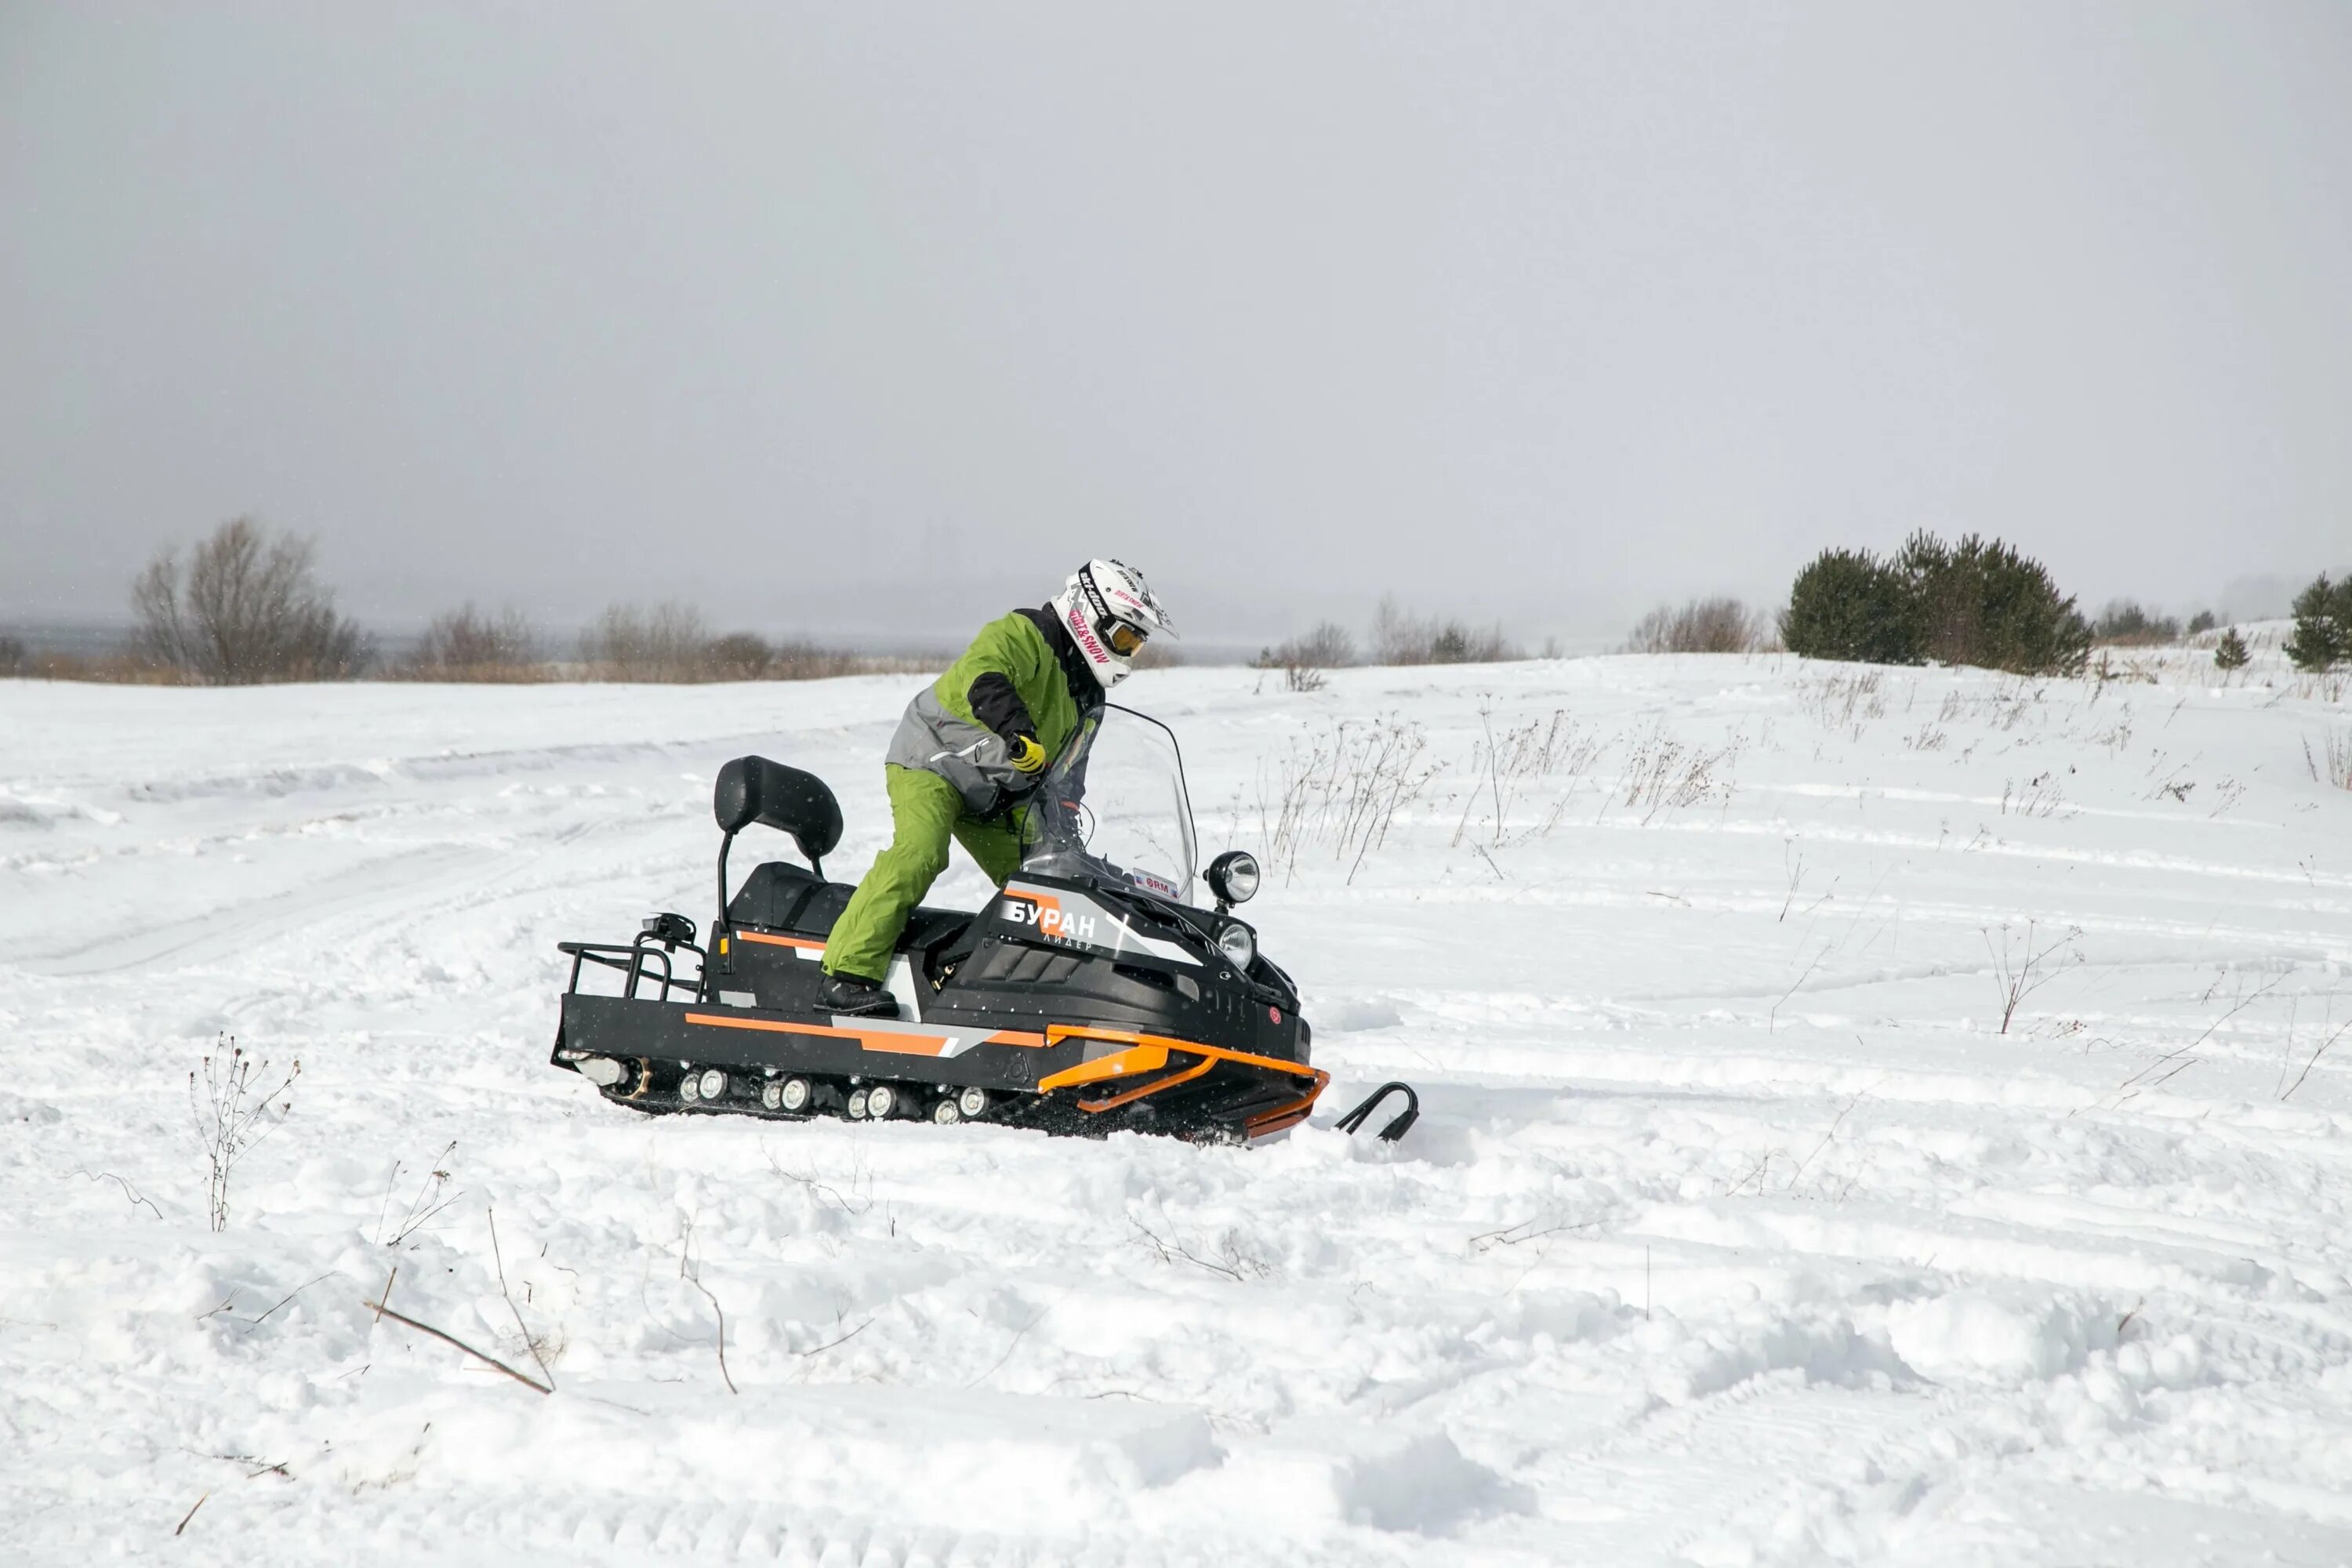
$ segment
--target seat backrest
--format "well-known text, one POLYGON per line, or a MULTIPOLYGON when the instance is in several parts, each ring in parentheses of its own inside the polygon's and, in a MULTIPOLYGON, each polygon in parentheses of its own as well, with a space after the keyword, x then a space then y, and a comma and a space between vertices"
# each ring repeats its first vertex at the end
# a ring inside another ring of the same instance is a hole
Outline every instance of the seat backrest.
POLYGON ((732 835, 755 823, 791 834, 803 855, 814 861, 832 851, 841 837, 843 824, 837 801, 827 785, 812 773, 755 755, 727 762, 719 773, 713 795, 713 814, 721 831, 732 835))

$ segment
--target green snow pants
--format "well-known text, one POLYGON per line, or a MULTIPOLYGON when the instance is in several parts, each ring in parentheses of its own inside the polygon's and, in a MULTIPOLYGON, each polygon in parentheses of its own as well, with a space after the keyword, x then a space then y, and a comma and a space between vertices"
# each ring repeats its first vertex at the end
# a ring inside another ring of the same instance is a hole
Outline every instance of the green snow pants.
POLYGON ((886 782, 893 816, 894 837, 858 885, 831 932, 823 961, 824 971, 877 981, 886 979, 893 950, 910 913, 947 866, 951 835, 1000 888, 1017 869, 1022 851, 1020 828, 1009 822, 978 819, 966 814, 960 792, 944 778, 929 772, 885 763, 886 782))

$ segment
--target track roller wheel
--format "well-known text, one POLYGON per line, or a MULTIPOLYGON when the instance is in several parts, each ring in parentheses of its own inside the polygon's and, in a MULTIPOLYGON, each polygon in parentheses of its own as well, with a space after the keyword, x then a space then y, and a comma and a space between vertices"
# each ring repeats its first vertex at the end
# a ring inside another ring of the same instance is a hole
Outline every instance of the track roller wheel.
POLYGON ((965 1088, 954 1096, 954 1102, 962 1120, 977 1120, 986 1113, 991 1102, 990 1096, 984 1089, 974 1086, 965 1088))
POLYGON ((729 1077, 723 1070, 714 1068, 701 1072, 696 1081, 696 1098, 704 1102, 717 1102, 726 1099, 729 1089, 729 1077))
POLYGON ((899 1108, 902 1096, 889 1084, 876 1084, 866 1090, 866 1114, 870 1119, 878 1121, 889 1119, 899 1108))
POLYGON ((677 1092, 681 1102, 689 1105, 698 1103, 700 1099, 700 1074, 689 1065, 683 1068, 677 1092))
POLYGON ((812 1087, 805 1078, 792 1077, 770 1080, 761 1087, 761 1105, 768 1110, 799 1114, 808 1109, 812 1097, 812 1087))
POLYGON ((961 1123, 964 1119, 955 1097, 941 1098, 931 1108, 929 1118, 934 1123, 944 1126, 961 1123))
POLYGON ((868 1118, 870 1104, 870 1090, 862 1088, 852 1090, 848 1096, 845 1106, 846 1116, 851 1120, 864 1120, 868 1118))

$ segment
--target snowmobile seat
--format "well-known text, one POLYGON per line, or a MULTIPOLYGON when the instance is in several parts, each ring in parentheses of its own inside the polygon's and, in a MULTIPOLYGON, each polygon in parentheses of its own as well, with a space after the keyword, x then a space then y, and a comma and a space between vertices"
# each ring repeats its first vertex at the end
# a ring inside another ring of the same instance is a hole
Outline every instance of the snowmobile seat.
POLYGON ((713 811, 719 828, 730 837, 755 822, 792 835, 802 853, 814 864, 836 847, 844 827, 838 803, 829 787, 813 773, 754 755, 731 760, 720 768, 713 792, 713 811))
POLYGON ((727 912, 728 922, 777 932, 814 935, 827 933, 846 900, 849 889, 823 880, 803 867, 785 862, 766 862, 756 867, 730 902, 727 912), (823 928, 803 933, 803 926, 823 928), (814 909, 821 899, 826 908, 814 909), (837 891, 839 898, 824 897, 837 891))
MULTIPOLYGON (((766 862, 756 868, 728 905, 728 922, 816 940, 827 938, 855 889, 851 885, 823 880, 807 869, 787 862, 766 862)), ((929 952, 962 932, 973 919, 971 912, 919 907, 910 912, 906 930, 898 945, 900 951, 929 952)))

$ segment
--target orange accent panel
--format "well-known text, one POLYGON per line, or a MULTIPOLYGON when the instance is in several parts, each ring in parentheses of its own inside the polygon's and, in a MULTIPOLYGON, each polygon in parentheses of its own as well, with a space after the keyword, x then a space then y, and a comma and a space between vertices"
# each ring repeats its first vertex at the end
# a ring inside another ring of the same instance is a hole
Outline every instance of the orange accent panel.
POLYGON ((810 1025, 779 1020, 727 1017, 690 1012, 685 1015, 685 1021, 695 1025, 772 1032, 781 1032, 851 1038, 863 1038, 854 1031, 825 1026, 810 1025))
POLYGON ((1138 1045, 1043 1077, 1037 1083, 1037 1092, 1045 1093, 1062 1088, 1154 1070, 1167 1064, 1168 1046, 1156 1043, 1138 1045))
POLYGON ((1206 1058, 1194 1066, 1105 1100, 1079 1101, 1079 1109, 1091 1114, 1106 1111, 1202 1076, 1216 1065, 1216 1058, 1206 1058))
POLYGON ((805 951, 822 952, 826 944, 822 941, 738 930, 731 933, 748 942, 781 946, 805 951))
POLYGON ((987 1037, 982 1043, 1030 1048, 1044 1048, 1047 1043, 1045 1035, 1034 1031, 1000 1030, 987 1037))

